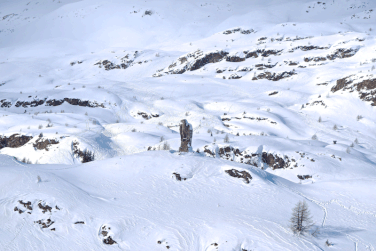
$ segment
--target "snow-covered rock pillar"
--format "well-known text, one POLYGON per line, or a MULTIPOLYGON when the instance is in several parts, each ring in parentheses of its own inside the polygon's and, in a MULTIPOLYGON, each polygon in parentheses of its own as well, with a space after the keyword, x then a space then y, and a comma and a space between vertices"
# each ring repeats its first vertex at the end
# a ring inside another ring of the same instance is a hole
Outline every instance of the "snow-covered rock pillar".
POLYGON ((191 123, 190 125, 186 119, 182 119, 184 120, 181 120, 180 128, 181 144, 180 148, 179 149, 180 152, 188 152, 192 151, 192 141, 193 129, 191 123))

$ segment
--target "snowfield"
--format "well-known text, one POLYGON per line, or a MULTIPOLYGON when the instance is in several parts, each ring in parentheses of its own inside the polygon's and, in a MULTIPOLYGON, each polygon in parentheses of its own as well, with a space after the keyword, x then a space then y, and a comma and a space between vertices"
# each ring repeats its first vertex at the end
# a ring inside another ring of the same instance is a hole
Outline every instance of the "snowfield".
POLYGON ((180 1, 62 0, 0 0, 0 250, 180 250, 230 251, 283 250, 336 250, 375 251, 376 243, 376 107, 376 2, 355 0, 294 1, 290 0, 214 1, 184 0, 180 1), (295 235, 289 227, 292 208, 300 201, 306 201, 315 226, 305 235, 295 235), (185 118, 193 127, 193 152, 179 154, 180 141, 179 124, 185 118))

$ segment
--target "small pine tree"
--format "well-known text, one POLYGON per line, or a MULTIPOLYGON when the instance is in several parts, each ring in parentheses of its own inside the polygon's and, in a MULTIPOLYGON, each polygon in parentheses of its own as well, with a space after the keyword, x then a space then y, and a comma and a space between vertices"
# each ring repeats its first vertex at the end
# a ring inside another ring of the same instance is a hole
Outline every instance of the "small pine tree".
POLYGON ((168 142, 166 141, 165 141, 162 148, 164 150, 170 150, 170 146, 168 142))
POLYGON ((333 130, 337 130, 338 129, 336 124, 335 126, 334 124, 333 129, 333 130))
POLYGON ((356 138, 354 142, 355 144, 359 144, 359 142, 357 138, 356 138))
POLYGON ((224 139, 224 143, 229 143, 229 136, 227 133, 224 139))
POLYGON ((322 122, 321 115, 318 120, 319 124, 320 123, 322 122))
POLYGON ((312 140, 318 140, 318 138, 316 134, 315 134, 312 136, 312 140))
POLYGON ((313 226, 312 219, 310 215, 310 212, 307 205, 305 201, 299 201, 293 209, 292 216, 290 220, 291 225, 290 226, 291 230, 296 234, 298 234, 298 235, 307 233, 312 226, 313 226))

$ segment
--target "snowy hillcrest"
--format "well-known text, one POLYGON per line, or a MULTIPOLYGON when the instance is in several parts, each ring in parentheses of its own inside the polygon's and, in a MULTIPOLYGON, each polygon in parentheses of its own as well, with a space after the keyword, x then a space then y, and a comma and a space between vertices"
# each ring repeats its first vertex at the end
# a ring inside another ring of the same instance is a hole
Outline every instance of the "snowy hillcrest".
POLYGON ((235 251, 280 250, 376 250, 376 148, 376 74, 376 2, 356 0, 295 1, 291 0, 211 1, 185 0, 181 1, 61 0, 0 0, 0 206, 0 246, 2 250, 231 250, 235 251), (313 226, 308 233, 298 236, 291 231, 289 222, 293 207, 300 201, 305 201, 311 211, 313 226), (191 124, 193 130, 192 153, 179 153, 181 139, 178 126, 184 118, 191 124))

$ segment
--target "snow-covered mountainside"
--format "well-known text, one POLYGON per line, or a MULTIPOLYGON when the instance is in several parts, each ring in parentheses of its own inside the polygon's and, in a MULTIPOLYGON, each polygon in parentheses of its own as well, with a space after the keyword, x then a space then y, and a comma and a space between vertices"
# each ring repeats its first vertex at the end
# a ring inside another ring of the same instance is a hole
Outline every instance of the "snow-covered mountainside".
POLYGON ((376 1, 350 0, 254 0, 250 1, 154 0, 0 0, 0 250, 198 250, 212 251, 317 250, 362 250, 375 251, 376 245, 376 71, 376 1), (296 235, 290 228, 291 209, 300 201, 305 201, 310 209, 314 225, 307 234, 296 235), (179 126, 184 118, 192 125, 192 152, 179 152, 181 141, 179 126))

